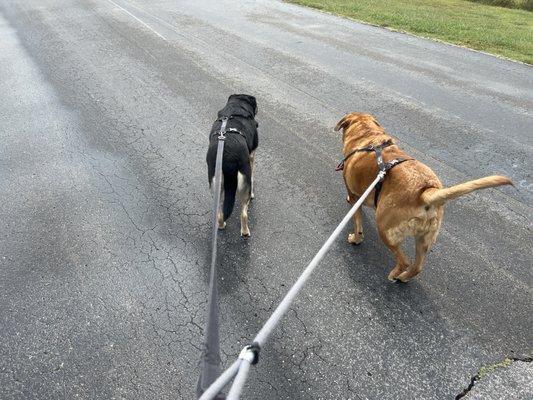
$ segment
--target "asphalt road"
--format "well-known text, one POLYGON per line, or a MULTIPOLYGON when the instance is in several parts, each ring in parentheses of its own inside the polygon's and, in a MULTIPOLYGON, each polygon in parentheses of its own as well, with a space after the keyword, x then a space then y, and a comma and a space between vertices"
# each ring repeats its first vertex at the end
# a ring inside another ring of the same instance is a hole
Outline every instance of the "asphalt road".
MULTIPOLYGON (((377 238, 372 211, 365 210, 366 242, 357 248, 339 240, 263 352, 261 361, 251 373, 246 399, 452 399, 464 390, 479 369, 508 357, 525 357, 532 351, 532 161, 533 76, 531 67, 464 49, 360 24, 276 1, 220 1, 32 0, 0 0, 0 399, 192 399, 195 389, 206 308, 210 206, 205 160, 208 132, 216 113, 230 93, 247 92, 258 97, 260 141, 257 159, 256 198, 250 212, 252 238, 241 240, 236 216, 221 237, 221 322, 223 361, 226 366, 252 337, 347 210, 342 179, 333 169, 340 157, 340 137, 331 128, 346 111, 371 111, 415 158, 429 164, 447 185, 493 173, 510 175, 517 186, 479 192, 449 204, 440 236, 420 277, 407 285, 391 284, 385 277, 395 261, 377 238)), ((531 394, 531 379, 523 379, 522 393, 531 394)), ((502 399, 496 388, 476 389, 502 399)), ((514 370, 532 372, 525 362, 514 370)))

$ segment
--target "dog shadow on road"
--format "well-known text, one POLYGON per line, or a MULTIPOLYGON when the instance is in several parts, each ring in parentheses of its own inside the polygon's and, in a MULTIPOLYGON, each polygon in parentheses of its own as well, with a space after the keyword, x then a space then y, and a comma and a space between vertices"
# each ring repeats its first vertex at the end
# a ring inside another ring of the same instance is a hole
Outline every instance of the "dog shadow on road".
POLYGON ((243 283, 251 264, 251 247, 253 244, 253 238, 243 239, 240 235, 240 226, 237 219, 232 219, 225 230, 218 232, 219 236, 218 241, 218 263, 217 261, 219 292, 221 295, 232 294, 243 283))
MULTIPOLYGON (((340 247, 340 256, 353 285, 360 291, 367 294, 365 300, 371 303, 375 317, 384 324, 390 324, 390 330, 402 335, 420 335, 425 328, 435 332, 443 332, 448 330, 446 323, 439 314, 439 308, 434 299, 423 285, 418 281, 423 278, 423 272, 420 277, 405 284, 388 281, 387 276, 390 270, 394 267, 395 259, 381 241, 375 228, 373 215, 369 215, 368 211, 363 213, 363 221, 365 228, 365 239, 363 243, 356 246, 348 244, 345 237, 340 247), (422 324, 414 323, 413 319, 421 320, 422 324), (397 331, 404 328, 405 332, 397 331)), ((357 307, 360 299, 353 298, 353 307, 357 307)))

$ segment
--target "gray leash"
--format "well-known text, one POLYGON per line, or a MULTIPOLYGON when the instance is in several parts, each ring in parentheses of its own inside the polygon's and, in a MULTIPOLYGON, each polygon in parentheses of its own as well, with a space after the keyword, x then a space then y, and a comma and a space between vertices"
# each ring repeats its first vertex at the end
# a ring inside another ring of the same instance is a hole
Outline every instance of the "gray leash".
MULTIPOLYGON (((200 375, 197 386, 197 396, 199 397, 205 392, 206 388, 210 387, 220 374, 220 366, 221 360, 220 355, 219 332, 218 304, 217 273, 216 263, 217 259, 217 245, 218 229, 217 218, 220 207, 222 174, 222 165, 226 128, 228 118, 221 118, 222 123, 218 135, 218 141, 215 166, 214 183, 214 206, 212 214, 213 223, 211 257, 208 309, 208 316, 206 324, 204 342, 204 349, 201 356, 200 365, 200 375)), ((209 398, 216 399, 225 399, 225 396, 218 392, 209 398)))
POLYGON ((250 369, 250 366, 257 363, 259 351, 285 314, 289 311, 291 305, 300 291, 307 281, 318 264, 324 257, 344 228, 377 184, 383 180, 387 172, 387 169, 381 169, 376 178, 365 191, 343 219, 324 244, 280 303, 276 309, 263 326, 256 336, 252 345, 244 347, 240 354, 238 359, 203 393, 199 400, 207 400, 216 399, 217 394, 235 377, 233 384, 227 397, 227 400, 235 400, 239 399, 250 369))

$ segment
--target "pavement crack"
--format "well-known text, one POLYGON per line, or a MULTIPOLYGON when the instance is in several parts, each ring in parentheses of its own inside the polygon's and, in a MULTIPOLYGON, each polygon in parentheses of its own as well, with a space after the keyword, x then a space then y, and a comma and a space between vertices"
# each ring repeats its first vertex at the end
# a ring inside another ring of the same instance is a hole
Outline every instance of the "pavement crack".
POLYGON ((478 370, 477 374, 472 377, 470 382, 468 386, 459 394, 455 398, 455 400, 459 400, 467 396, 474 387, 476 383, 480 381, 486 376, 500 369, 506 369, 511 365, 516 362, 526 362, 528 363, 533 361, 533 356, 531 357, 507 357, 501 361, 496 363, 483 366, 478 370))

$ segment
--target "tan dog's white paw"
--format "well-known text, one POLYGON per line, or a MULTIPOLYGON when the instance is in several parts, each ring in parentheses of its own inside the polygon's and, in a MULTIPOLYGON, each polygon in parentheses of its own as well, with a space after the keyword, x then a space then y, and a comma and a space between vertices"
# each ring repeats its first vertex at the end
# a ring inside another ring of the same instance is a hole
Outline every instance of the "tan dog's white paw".
POLYGON ((362 243, 364 239, 364 235, 361 233, 356 233, 358 234, 352 233, 348 235, 348 242, 351 244, 358 245, 362 243))
POLYGON ((224 230, 226 227, 226 222, 222 221, 223 222, 219 221, 218 224, 218 229, 220 230, 224 230))
POLYGON ((388 276, 388 280, 392 282, 396 282, 398 274, 399 273, 394 270, 390 272, 388 276))
POLYGON ((407 271, 403 271, 397 278, 398 280, 404 283, 406 283, 410 281, 415 275, 412 274, 407 271))
POLYGON ((402 278, 401 277, 409 267, 409 265, 405 265, 397 263, 395 267, 391 270, 388 276, 388 280, 392 282, 395 282, 399 280, 403 282, 402 278))
POLYGON ((241 230, 241 237, 246 238, 247 238, 251 236, 250 232, 248 228, 247 228, 243 230, 241 230))

